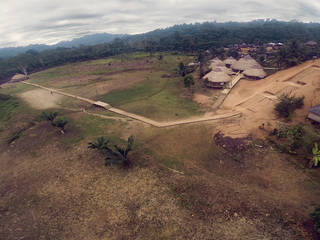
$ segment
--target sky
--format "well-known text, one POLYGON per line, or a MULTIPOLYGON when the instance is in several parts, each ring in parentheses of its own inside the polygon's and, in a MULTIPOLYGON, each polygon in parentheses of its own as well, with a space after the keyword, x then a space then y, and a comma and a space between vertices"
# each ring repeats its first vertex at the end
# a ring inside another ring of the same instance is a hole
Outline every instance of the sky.
POLYGON ((104 32, 118 34, 131 34, 147 32, 159 28, 164 28, 177 24, 210 21, 224 22, 229 21, 247 21, 259 19, 296 20, 306 22, 320 22, 320 0, 314 0, 156 0, 34 0, 0 0, 0 47, 19 46, 31 44, 54 44, 60 41, 68 40, 90 34, 104 32))

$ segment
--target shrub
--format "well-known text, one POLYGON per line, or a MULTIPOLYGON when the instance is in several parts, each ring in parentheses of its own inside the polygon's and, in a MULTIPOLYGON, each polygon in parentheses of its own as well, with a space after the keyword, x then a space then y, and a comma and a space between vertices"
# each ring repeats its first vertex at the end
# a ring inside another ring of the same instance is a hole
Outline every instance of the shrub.
POLYGON ((103 137, 99 137, 95 142, 89 142, 88 147, 92 149, 104 150, 107 149, 109 141, 107 138, 103 137))
POLYGON ((192 75, 188 75, 184 77, 184 85, 186 88, 190 88, 191 86, 195 84, 194 80, 192 75))
POLYGON ((316 167, 317 167, 320 162, 320 151, 317 143, 314 143, 314 146, 312 150, 313 156, 312 161, 312 165, 316 167))
POLYGON ((320 208, 316 208, 314 212, 310 214, 311 219, 314 221, 314 227, 317 232, 320 233, 320 208))
POLYGON ((296 97, 295 95, 291 95, 290 93, 286 93, 286 94, 281 95, 279 99, 280 101, 275 106, 275 110, 279 115, 279 116, 287 118, 291 116, 294 111, 299 108, 303 107, 304 103, 304 96, 300 97, 296 97))
MULTIPOLYGON (((275 129, 270 135, 274 135, 279 139, 283 138, 287 139, 287 143, 285 147, 285 145, 283 145, 279 148, 281 152, 284 152, 292 154, 296 154, 295 150, 299 149, 300 148, 305 145, 304 140, 305 136, 306 138, 306 133, 304 128, 302 125, 298 124, 299 125, 288 126, 290 125, 280 125, 279 129, 275 129)), ((278 144, 279 146, 282 144, 278 144)))
POLYGON ((52 121, 52 125, 58 128, 60 128, 61 132, 64 133, 65 133, 65 127, 68 123, 69 122, 68 119, 67 119, 64 117, 57 117, 53 123, 52 121))
POLYGON ((179 65, 179 73, 183 78, 185 75, 185 70, 186 72, 185 66, 183 62, 180 62, 179 65))
POLYGON ((42 112, 40 115, 40 120, 50 121, 53 122, 58 115, 58 114, 59 113, 55 112, 49 111, 51 112, 42 112))

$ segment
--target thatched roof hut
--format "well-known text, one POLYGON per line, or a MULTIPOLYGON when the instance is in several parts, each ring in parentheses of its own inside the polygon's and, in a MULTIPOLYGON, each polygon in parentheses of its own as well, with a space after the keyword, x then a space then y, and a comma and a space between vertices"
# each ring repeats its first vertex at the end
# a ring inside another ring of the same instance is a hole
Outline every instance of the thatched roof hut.
POLYGON ((265 78, 267 74, 266 73, 263 69, 259 68, 251 68, 246 70, 242 73, 248 78, 261 79, 265 78))
POLYGON ((258 64, 250 55, 246 55, 246 56, 240 59, 236 62, 233 64, 232 64, 231 68, 236 71, 243 71, 249 68, 250 68, 255 65, 258 64))
POLYGON ((262 66, 255 60, 249 55, 246 55, 246 56, 242 58, 238 61, 233 64, 232 64, 231 68, 235 71, 245 72, 244 73, 244 75, 249 78, 259 79, 263 78, 267 75, 264 70, 262 66))
POLYGON ((219 58, 215 58, 209 61, 210 63, 210 68, 212 69, 218 67, 225 67, 225 65, 223 61, 222 62, 219 58))
POLYGON ((215 68, 210 72, 203 77, 203 79, 207 79, 207 83, 206 83, 208 87, 218 88, 222 88, 228 83, 232 80, 230 76, 223 70, 225 69, 220 68, 216 67, 218 68, 215 68))
POLYGON ((225 58, 224 62, 227 67, 232 67, 230 66, 234 64, 238 61, 232 57, 230 57, 226 59, 225 58))
POLYGON ((26 76, 22 74, 15 74, 11 79, 11 81, 21 81, 26 80, 26 76))

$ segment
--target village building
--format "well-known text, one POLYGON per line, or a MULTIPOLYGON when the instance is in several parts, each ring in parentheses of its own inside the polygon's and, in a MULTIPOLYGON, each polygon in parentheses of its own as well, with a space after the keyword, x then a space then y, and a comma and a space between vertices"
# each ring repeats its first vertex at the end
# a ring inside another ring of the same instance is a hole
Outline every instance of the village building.
POLYGON ((250 79, 255 79, 255 80, 264 78, 267 75, 264 70, 262 66, 255 60, 249 55, 246 55, 238 61, 231 65, 232 70, 235 72, 243 72, 245 76, 246 77, 250 79))
POLYGON ((315 122, 320 123, 320 105, 317 105, 309 109, 309 111, 308 118, 315 122))
POLYGON ((232 57, 230 57, 224 60, 224 65, 225 63, 226 67, 230 68, 233 64, 237 62, 237 60, 232 57))
POLYGON ((265 78, 267 74, 266 73, 263 68, 260 68, 260 66, 254 66, 250 68, 245 70, 243 73, 246 78, 253 79, 257 80, 265 78))
POLYGON ((305 43, 305 46, 311 47, 315 47, 319 44, 315 41, 309 41, 305 43))
POLYGON ((214 69, 203 77, 203 79, 205 79, 207 87, 223 89, 232 79, 224 70, 223 68, 216 68, 214 69))

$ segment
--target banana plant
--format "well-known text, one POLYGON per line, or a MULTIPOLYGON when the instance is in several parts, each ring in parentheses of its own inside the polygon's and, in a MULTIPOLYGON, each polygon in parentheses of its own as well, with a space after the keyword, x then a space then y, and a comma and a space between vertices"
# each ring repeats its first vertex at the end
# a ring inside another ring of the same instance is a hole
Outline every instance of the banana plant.
POLYGON ((313 164, 316 168, 319 165, 320 161, 320 152, 319 147, 317 143, 315 143, 313 149, 312 148, 313 158, 313 164))

